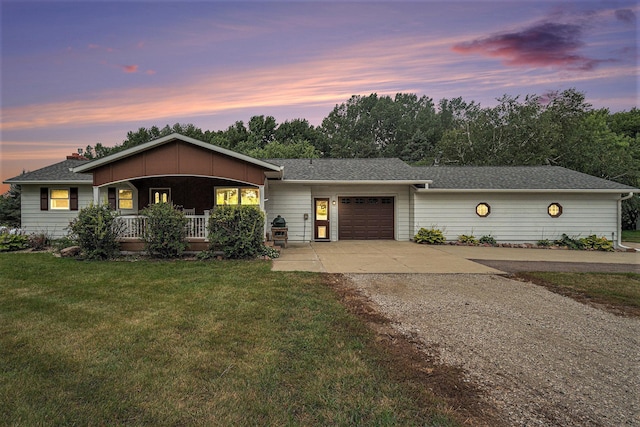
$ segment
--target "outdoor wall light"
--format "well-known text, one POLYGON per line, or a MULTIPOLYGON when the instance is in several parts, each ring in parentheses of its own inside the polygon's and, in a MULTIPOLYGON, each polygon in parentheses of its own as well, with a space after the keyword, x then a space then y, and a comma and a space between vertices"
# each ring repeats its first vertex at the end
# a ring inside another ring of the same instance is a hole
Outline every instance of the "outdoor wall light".
POLYGON ((563 211, 562 206, 558 203, 553 203, 549 205, 547 210, 549 215, 550 216, 554 218, 561 216, 563 211))
POLYGON ((476 207, 476 214, 481 217, 487 217, 490 213, 490 206, 486 203, 479 203, 476 207))

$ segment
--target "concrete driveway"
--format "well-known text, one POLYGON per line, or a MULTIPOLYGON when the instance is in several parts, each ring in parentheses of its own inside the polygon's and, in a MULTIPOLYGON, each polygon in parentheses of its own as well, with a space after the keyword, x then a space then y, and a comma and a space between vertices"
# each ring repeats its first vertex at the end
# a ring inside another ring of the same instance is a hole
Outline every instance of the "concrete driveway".
POLYGON ((502 274, 502 271, 470 260, 546 261, 551 262, 600 263, 640 265, 640 253, 613 252, 609 253, 601 252, 509 248, 475 247, 444 245, 419 245, 412 242, 386 241, 340 241, 332 242, 292 243, 281 251, 281 256, 273 261, 273 271, 305 271, 335 273, 451 273, 502 274))

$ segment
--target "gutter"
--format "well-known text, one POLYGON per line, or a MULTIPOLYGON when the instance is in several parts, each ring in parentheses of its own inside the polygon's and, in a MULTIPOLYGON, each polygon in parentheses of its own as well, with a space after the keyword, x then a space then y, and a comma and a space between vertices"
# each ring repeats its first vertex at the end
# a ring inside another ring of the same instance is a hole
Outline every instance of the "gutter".
POLYGON ((314 180, 292 179, 283 178, 280 182, 284 183, 297 184, 327 185, 337 185, 360 184, 392 185, 423 185, 427 186, 432 183, 432 180, 314 180))
POLYGON ((466 193, 464 194, 473 193, 589 193, 610 194, 614 193, 618 194, 625 189, 543 189, 545 188, 537 189, 492 189, 488 188, 484 189, 463 189, 441 188, 417 188, 415 192, 422 193, 466 193))
POLYGON ((636 251, 640 251, 640 249, 636 249, 632 248, 622 245, 622 236, 621 203, 622 201, 630 199, 634 194, 634 192, 630 192, 626 195, 620 197, 617 201, 617 228, 618 238, 616 243, 618 247, 626 250, 633 249, 636 251))

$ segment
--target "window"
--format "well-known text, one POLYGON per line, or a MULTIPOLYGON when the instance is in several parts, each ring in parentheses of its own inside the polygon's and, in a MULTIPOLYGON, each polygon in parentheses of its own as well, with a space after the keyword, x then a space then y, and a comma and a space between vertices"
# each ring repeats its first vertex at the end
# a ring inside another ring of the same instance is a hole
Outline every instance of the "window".
POLYGON ((151 194, 150 201, 151 204, 166 203, 171 202, 171 190, 168 188, 153 188, 149 190, 151 194))
POLYGON ((216 191, 216 205, 237 205, 239 200, 238 193, 238 188, 217 188, 216 191))
POLYGON ((490 206, 486 203, 479 203, 476 207, 476 214, 481 217, 488 217, 491 211, 490 206))
POLYGON ((118 189, 118 209, 133 209, 133 190, 127 189, 118 189))
POLYGON ((556 218, 562 215, 563 211, 563 210, 562 206, 558 203, 551 203, 548 207, 547 211, 550 217, 556 218))
POLYGON ((242 205, 259 205, 260 202, 259 191, 258 189, 248 188, 241 188, 241 198, 240 200, 242 205))
POLYGON ((247 187, 245 188, 216 188, 215 193, 215 199, 216 205, 260 205, 260 192, 258 188, 253 188, 247 187))
POLYGON ((50 208, 53 210, 70 210, 70 193, 69 189, 50 189, 50 208))
POLYGON ((40 187, 40 210, 46 211, 50 209, 53 210, 78 210, 78 187, 64 188, 55 188, 51 189, 46 187, 40 187))

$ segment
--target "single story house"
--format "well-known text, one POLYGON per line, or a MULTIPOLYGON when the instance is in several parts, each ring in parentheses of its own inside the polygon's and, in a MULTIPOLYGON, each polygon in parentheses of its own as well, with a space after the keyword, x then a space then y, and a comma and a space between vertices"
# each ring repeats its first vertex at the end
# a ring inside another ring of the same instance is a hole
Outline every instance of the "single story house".
POLYGON ((70 220, 77 216, 77 211, 91 202, 107 203, 120 212, 129 225, 125 239, 132 247, 139 247, 140 230, 137 224, 139 212, 151 203, 171 202, 182 207, 189 218, 189 237, 195 248, 206 246, 206 222, 209 211, 219 205, 244 204, 259 206, 266 214, 266 228, 280 214, 287 222, 289 242, 330 241, 353 239, 381 239, 410 240, 421 227, 440 229, 448 240, 457 240, 459 235, 492 236, 499 242, 524 243, 546 239, 553 240, 564 234, 581 237, 595 234, 621 244, 621 201, 640 191, 632 187, 559 167, 453 167, 447 166, 413 167, 398 159, 280 159, 260 160, 179 134, 174 134, 91 161, 75 154, 59 163, 9 179, 5 183, 22 185, 22 227, 29 233, 45 232, 53 236, 64 236, 70 220))

